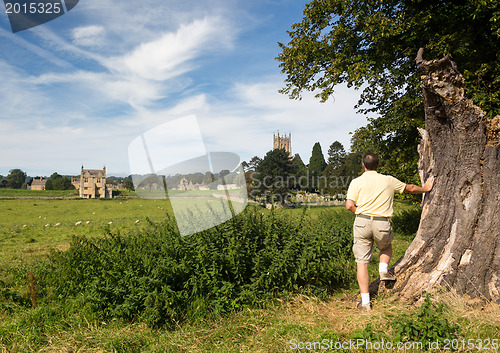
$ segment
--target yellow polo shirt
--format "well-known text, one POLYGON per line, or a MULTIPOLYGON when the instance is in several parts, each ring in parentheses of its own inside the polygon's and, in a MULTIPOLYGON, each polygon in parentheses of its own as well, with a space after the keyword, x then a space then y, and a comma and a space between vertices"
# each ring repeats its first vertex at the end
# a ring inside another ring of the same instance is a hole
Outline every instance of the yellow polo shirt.
POLYGON ((357 208, 355 213, 376 216, 389 217, 393 217, 393 201, 395 192, 403 193, 405 189, 406 184, 391 176, 380 174, 375 171, 365 171, 360 177, 356 178, 350 183, 347 194, 347 198, 355 202, 357 208))

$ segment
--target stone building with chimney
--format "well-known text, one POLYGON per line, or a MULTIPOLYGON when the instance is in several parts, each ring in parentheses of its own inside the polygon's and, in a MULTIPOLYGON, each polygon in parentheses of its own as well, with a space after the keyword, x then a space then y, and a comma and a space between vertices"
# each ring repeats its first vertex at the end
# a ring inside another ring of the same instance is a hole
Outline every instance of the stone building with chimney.
POLYGON ((45 185, 47 181, 47 179, 45 179, 42 177, 36 177, 32 180, 31 185, 28 186, 29 191, 30 190, 45 190, 45 185))
POLYGON ((84 169, 82 164, 80 178, 72 178, 72 184, 79 190, 79 194, 81 198, 112 198, 113 194, 111 185, 107 186, 106 183, 106 168, 104 165, 103 169, 84 169))

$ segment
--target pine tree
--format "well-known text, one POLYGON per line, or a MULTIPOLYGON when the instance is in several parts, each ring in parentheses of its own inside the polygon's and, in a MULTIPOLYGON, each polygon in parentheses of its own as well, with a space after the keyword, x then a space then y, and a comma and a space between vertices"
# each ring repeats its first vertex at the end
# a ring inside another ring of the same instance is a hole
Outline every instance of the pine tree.
POLYGON ((310 191, 314 191, 319 188, 319 180, 322 175, 326 167, 326 164, 322 150, 319 142, 316 142, 313 147, 311 157, 309 161, 308 169, 309 175, 309 184, 308 188, 310 191))

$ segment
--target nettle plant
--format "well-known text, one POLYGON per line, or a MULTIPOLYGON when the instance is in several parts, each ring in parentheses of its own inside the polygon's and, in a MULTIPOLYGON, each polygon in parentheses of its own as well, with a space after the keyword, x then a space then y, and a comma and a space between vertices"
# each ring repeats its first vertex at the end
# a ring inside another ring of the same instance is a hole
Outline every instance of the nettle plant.
POLYGON ((348 286, 353 279, 354 270, 348 268, 352 262, 350 214, 332 212, 319 216, 317 220, 311 221, 305 213, 300 217, 293 218, 271 213, 264 215, 259 209, 249 207, 243 213, 228 221, 215 227, 190 236, 181 237, 172 218, 160 223, 150 223, 146 230, 125 234, 108 232, 102 237, 75 236, 71 242, 69 250, 51 254, 51 267, 38 275, 40 286, 52 287, 52 292, 62 298, 76 298, 104 319, 119 318, 127 320, 141 320, 153 327, 164 326, 174 326, 179 322, 217 315, 260 303, 266 299, 294 292, 305 292, 319 296, 333 292, 336 288, 348 286))

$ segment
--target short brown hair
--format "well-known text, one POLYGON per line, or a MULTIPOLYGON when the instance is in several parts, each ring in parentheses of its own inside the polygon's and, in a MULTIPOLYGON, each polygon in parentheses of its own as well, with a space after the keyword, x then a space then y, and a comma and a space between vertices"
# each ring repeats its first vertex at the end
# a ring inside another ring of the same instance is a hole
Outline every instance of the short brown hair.
POLYGON ((375 170, 378 168, 379 164, 379 158, 377 154, 373 153, 366 153, 363 157, 363 163, 366 169, 369 170, 375 170))

